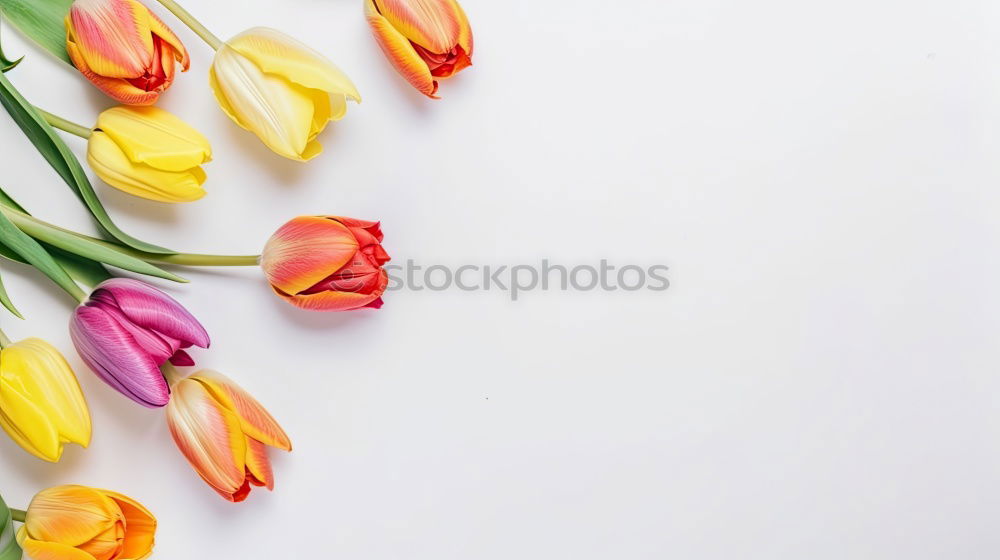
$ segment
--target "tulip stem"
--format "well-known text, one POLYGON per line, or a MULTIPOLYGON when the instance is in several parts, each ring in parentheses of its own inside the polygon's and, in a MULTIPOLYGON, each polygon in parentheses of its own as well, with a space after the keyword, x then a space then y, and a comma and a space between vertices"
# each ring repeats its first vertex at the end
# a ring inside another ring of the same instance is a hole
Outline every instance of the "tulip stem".
POLYGON ((0 330, 0 349, 5 348, 11 345, 12 343, 11 339, 6 335, 1 328, 0 330))
POLYGON ((218 50, 224 43, 181 6, 173 0, 157 0, 201 38, 211 46, 214 50, 218 50))
POLYGON ((85 139, 90 137, 92 133, 91 129, 68 120, 48 112, 35 106, 35 110, 39 112, 50 125, 61 130, 85 139))
POLYGON ((258 266, 260 255, 216 255, 181 253, 169 255, 151 254, 147 254, 143 253, 141 258, 148 261, 152 261, 160 263, 188 266, 258 266))
POLYGON ((167 382, 168 386, 172 386, 185 377, 177 368, 167 361, 160 368, 160 370, 167 382))
POLYGON ((24 523, 26 518, 26 511, 14 508, 10 508, 11 517, 14 521, 24 523))

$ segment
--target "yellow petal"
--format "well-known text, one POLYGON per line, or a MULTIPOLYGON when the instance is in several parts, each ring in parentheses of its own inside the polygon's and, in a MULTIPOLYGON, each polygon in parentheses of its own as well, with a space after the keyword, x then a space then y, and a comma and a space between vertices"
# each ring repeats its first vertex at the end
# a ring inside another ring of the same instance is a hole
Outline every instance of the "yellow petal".
POLYGON ((171 113, 154 106, 117 106, 104 111, 99 116, 95 127, 109 136, 133 163, 142 163, 159 170, 179 172, 188 170, 211 160, 211 148, 207 139, 198 131, 171 113))
POLYGON ((200 166, 178 172, 164 171, 144 164, 131 161, 111 137, 102 131, 94 131, 88 142, 88 162, 96 174, 108 184, 130 194, 144 198, 164 202, 188 202, 200 199, 206 193, 201 186, 207 177, 200 166))
POLYGON ((153 50, 153 40, 149 24, 149 11, 145 6, 133 0, 75 0, 66 18, 67 39, 77 44, 87 66, 99 75, 111 78, 138 78, 151 66, 153 50))
POLYGON ((236 414, 240 421, 242 431, 251 438, 267 445, 291 452, 291 443, 288 437, 278 423, 270 414, 254 397, 228 378, 220 373, 210 370, 203 370, 189 377, 202 383, 216 401, 236 414))
POLYGON ((71 546, 55 542, 47 542, 30 538, 25 534, 23 526, 17 535, 26 557, 32 560, 95 560, 94 556, 88 553, 71 546))
POLYGON ((263 27, 256 27, 243 32, 228 41, 228 46, 251 61, 265 73, 278 75, 307 88, 317 89, 334 94, 341 94, 361 103, 361 97, 352 81, 337 67, 323 55, 297 40, 274 29, 263 27))
POLYGON ((61 457, 63 449, 54 425, 39 407, 28 398, 24 387, 16 387, 8 380, 0 379, 0 427, 21 447, 37 457, 50 462, 57 462, 61 457))
POLYGON ((25 525, 27 535, 34 539, 76 546, 86 543, 124 519, 120 509, 115 502, 96 489, 75 485, 67 485, 50 488, 37 493, 28 507, 25 525))
POLYGON ((366 17, 378 43, 383 52, 399 73, 416 89, 429 97, 436 98, 438 84, 434 79, 427 64, 419 55, 407 37, 393 26, 391 22, 381 14, 372 0, 366 0, 366 17))
POLYGON ((210 84, 221 107, 240 126, 254 133, 274 152, 290 159, 302 161, 309 159, 307 149, 313 124, 314 105, 310 90, 275 74, 265 73, 250 60, 227 45, 223 45, 216 53, 210 72, 210 84))

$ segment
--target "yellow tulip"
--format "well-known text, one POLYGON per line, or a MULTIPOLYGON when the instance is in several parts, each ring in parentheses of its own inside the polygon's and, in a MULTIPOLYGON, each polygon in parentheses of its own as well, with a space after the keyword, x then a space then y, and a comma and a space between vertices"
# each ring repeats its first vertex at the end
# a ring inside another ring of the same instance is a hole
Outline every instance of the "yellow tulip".
POLYGON ((115 492, 81 486, 68 485, 50 488, 37 494, 27 509, 24 524, 17 533, 17 539, 27 556, 39 560, 143 560, 152 554, 157 519, 143 506, 131 498, 115 492))
POLYGON ((211 148, 207 139, 196 130, 171 113, 153 106, 117 106, 102 112, 88 142, 88 162, 96 174, 108 184, 132 195, 163 202, 187 202, 199 199, 205 195, 202 185, 207 177, 200 165, 211 160, 211 148))
POLYGON ((272 151, 289 159, 306 161, 321 153, 322 147, 316 139, 329 121, 338 121, 346 114, 348 98, 360 103, 360 96, 351 80, 321 54, 287 35, 269 28, 258 27, 247 30, 224 43, 217 51, 210 72, 210 84, 221 107, 234 122, 257 135, 272 151))
POLYGON ((88 407, 73 371, 58 350, 46 342, 36 338, 30 338, 5 347, 0 352, 0 426, 17 443, 28 452, 47 461, 56 462, 62 457, 64 443, 75 443, 87 448, 91 438, 91 421, 88 407))

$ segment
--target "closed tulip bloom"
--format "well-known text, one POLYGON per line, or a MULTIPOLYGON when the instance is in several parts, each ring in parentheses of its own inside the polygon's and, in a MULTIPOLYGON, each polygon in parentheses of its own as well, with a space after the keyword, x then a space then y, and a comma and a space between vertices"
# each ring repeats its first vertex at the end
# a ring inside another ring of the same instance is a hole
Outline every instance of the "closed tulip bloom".
POLYGON ((25 521, 17 534, 17 539, 23 548, 26 556, 36 560, 142 560, 151 556, 157 523, 153 515, 137 501, 116 492, 74 485, 52 487, 39 493, 34 497, 26 511, 25 521))
POLYGON ((175 72, 175 63, 180 63, 182 70, 187 70, 190 62, 187 51, 176 35, 159 19, 137 0, 74 0, 65 21, 67 52, 73 63, 84 76, 105 93, 120 102, 131 105, 151 105, 172 84, 175 72))
POLYGON ((163 202, 187 202, 199 199, 206 193, 202 186, 207 176, 200 166, 211 160, 211 148, 207 139, 196 130, 172 114, 156 107, 117 106, 102 112, 88 141, 88 162, 97 175, 108 184, 132 195, 163 202))
POLYGON ((367 307, 378 308, 382 305, 381 297, 388 284, 388 275, 382 266, 391 259, 380 243, 383 238, 379 223, 337 216, 300 216, 286 223, 268 240, 261 257, 261 266, 276 294, 297 307, 319 311, 343 311, 367 307))
POLYGON ((464 12, 456 0, 365 0, 367 20, 381 49, 399 73, 415 88, 429 97, 437 98, 438 83, 436 78, 448 78, 472 64, 473 40, 471 28, 464 12))
POLYGON ((229 501, 238 502, 245 500, 254 485, 274 489, 274 478, 267 450, 268 446, 291 452, 290 440, 276 421, 251 395, 220 373, 203 370, 174 384, 174 396, 166 408, 169 429, 179 449, 199 475, 217 492, 229 501))
POLYGON ((71 321, 71 337, 81 358, 101 379, 126 396, 142 405, 153 408, 165 406, 170 398, 170 391, 159 367, 168 362, 180 366, 194 365, 194 360, 183 350, 192 346, 207 348, 210 342, 208 334, 199 322, 181 305, 165 293, 145 283, 132 279, 114 278, 98 285, 85 303, 77 307, 71 321))
POLYGON ((217 51, 210 72, 210 84, 221 107, 234 122, 257 135, 272 151, 289 159, 305 161, 314 157, 323 150, 316 138, 329 121, 340 120, 347 112, 347 98, 360 103, 360 96, 351 80, 322 55, 294 39, 274 29, 259 27, 247 30, 224 43, 217 51))
POLYGON ((30 338, 0 349, 0 426, 17 443, 28 452, 46 461, 57 462, 62 456, 64 444, 74 443, 87 448, 91 438, 91 418, 85 399, 72 369, 57 349, 45 341, 35 338, 30 338))

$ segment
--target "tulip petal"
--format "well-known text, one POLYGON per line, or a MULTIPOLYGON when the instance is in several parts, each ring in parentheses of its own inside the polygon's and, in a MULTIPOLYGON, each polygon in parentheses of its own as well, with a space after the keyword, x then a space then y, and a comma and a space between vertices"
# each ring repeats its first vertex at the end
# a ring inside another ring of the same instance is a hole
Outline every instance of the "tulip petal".
POLYGON ((431 98, 437 98, 438 83, 433 78, 427 65, 411 44, 409 39, 397 30, 378 10, 372 0, 366 0, 366 16, 369 24, 382 51, 400 74, 417 90, 431 98))
POLYGON ((97 74, 88 66, 75 42, 67 40, 67 52, 71 60, 84 77, 106 94, 119 102, 130 105, 152 105, 159 97, 161 91, 147 91, 134 85, 123 79, 107 77, 97 74))
POLYGON ((143 282, 127 278, 113 278, 98 285, 91 294, 91 299, 98 299, 108 294, 131 322, 142 327, 153 330, 186 343, 185 347, 192 344, 207 349, 210 344, 209 335, 195 317, 179 303, 167 294, 143 282))
POLYGON ((20 534, 24 531, 23 526, 19 533, 19 541, 23 549, 26 558, 34 560, 95 560, 94 556, 84 551, 62 543, 37 540, 20 534))
POLYGON ((3 350, 0 362, 0 376, 13 376, 18 378, 32 400, 42 408, 45 415, 56 430, 61 441, 75 443, 87 448, 90 442, 92 426, 88 407, 77 378, 61 353, 49 343, 36 338, 30 338, 14 344, 3 350))
POLYGON ((175 396, 167 406, 168 425, 173 438, 179 449, 199 475, 222 496, 233 501, 234 496, 244 485, 246 477, 245 465, 246 441, 237 416, 217 403, 203 384, 191 378, 180 380, 174 387, 175 396))
POLYGON ((277 75, 307 88, 316 89, 333 94, 341 94, 360 103, 361 97, 352 81, 337 67, 324 56, 310 47, 291 37, 274 29, 263 27, 256 27, 243 32, 229 40, 226 44, 231 48, 252 62, 264 73, 277 75))
POLYGON ((435 53, 447 53, 457 44, 462 30, 463 13, 456 9, 457 4, 449 0, 373 0, 377 10, 395 29, 409 40, 435 53))
POLYGON ((90 554, 95 558, 99 560, 110 560, 120 558, 125 531, 124 520, 119 520, 107 529, 97 534, 87 542, 77 545, 77 548, 90 554))
MULTIPOLYGON (((15 386, 16 380, 0 377, 0 427, 21 447, 36 457, 51 462, 56 462, 61 458, 63 447, 59 439, 59 435, 54 425, 39 407, 24 393, 23 389, 15 386)), ((6 360, 7 356, 5 352, 2 359, 6 360)))
POLYGON ((104 381, 123 394, 143 405, 152 408, 165 406, 169 400, 170 391, 156 363, 125 328, 103 310, 95 307, 82 306, 77 308, 71 323, 71 337, 83 361, 104 381))
POLYGON ((28 508, 29 514, 24 525, 28 535, 38 540, 59 542, 72 546, 79 546, 89 541, 96 535, 106 531, 117 523, 124 520, 120 509, 114 501, 96 489, 74 485, 67 485, 50 488, 37 493, 28 508))
POLYGON ((190 58, 186 49, 180 40, 169 27, 152 12, 148 12, 149 19, 148 22, 151 33, 160 38, 171 47, 171 56, 181 63, 183 72, 188 70, 190 65, 190 58))
POLYGON ((359 247, 356 240, 347 227, 337 221, 317 216, 300 216, 286 223, 269 239, 262 253, 261 266, 273 286, 287 295, 299 293, 311 287, 348 263, 359 247))
POLYGON ((290 295, 277 290, 275 292, 290 303, 303 309, 315 311, 345 311, 367 307, 373 302, 379 299, 386 289, 388 282, 388 277, 386 272, 382 269, 377 288, 369 294, 333 291, 323 291, 315 293, 290 295))
POLYGON ((278 423, 270 414, 254 397, 228 378, 220 373, 210 370, 203 370, 190 377, 202 383, 217 402, 229 410, 235 412, 240 421, 242 431, 251 438, 267 445, 291 452, 291 443, 288 437, 278 423))
POLYGON ((273 471, 267 453, 267 447, 263 443, 251 438, 247 438, 247 446, 246 467, 248 472, 253 478, 254 483, 258 486, 263 486, 270 490, 274 490, 274 480, 273 471))
POLYGON ((182 172, 198 166, 211 160, 211 147, 207 139, 198 131, 170 112, 151 106, 143 107, 117 106, 104 111, 99 115, 95 128, 106 134, 131 162, 144 164, 155 169, 170 172, 182 172))
POLYGON ((76 0, 71 6, 66 25, 69 38, 78 45, 80 54, 89 69, 99 75, 111 78, 136 78, 143 75, 152 62, 153 40, 149 24, 149 10, 135 0, 76 0))
POLYGON ((280 76, 263 72, 252 62, 227 45, 223 45, 217 52, 210 71, 210 84, 220 105, 230 118, 240 126, 254 133, 274 152, 290 159, 304 161, 308 159, 305 154, 312 127, 314 108, 309 89, 290 83, 280 76))
POLYGON ((190 202, 201 198, 207 193, 202 186, 207 176, 199 166, 177 172, 165 171, 140 163, 135 163, 123 152, 122 147, 103 131, 94 131, 88 142, 88 162, 96 174, 108 184, 127 193, 147 199, 164 202, 190 202))
POLYGON ((124 517, 126 530, 123 546, 120 557, 129 560, 143 560, 151 555, 154 544, 157 522, 152 513, 141 504, 129 497, 109 490, 102 490, 103 493, 117 503, 124 517))

